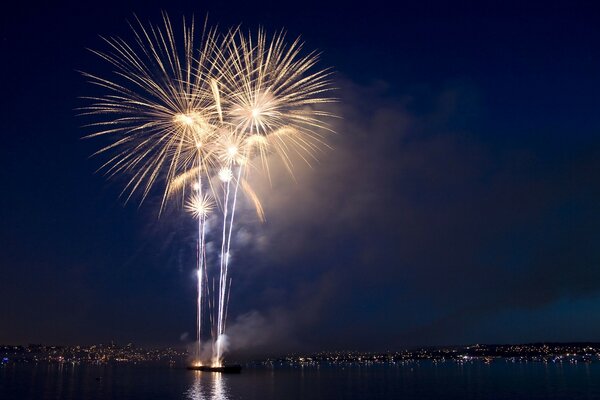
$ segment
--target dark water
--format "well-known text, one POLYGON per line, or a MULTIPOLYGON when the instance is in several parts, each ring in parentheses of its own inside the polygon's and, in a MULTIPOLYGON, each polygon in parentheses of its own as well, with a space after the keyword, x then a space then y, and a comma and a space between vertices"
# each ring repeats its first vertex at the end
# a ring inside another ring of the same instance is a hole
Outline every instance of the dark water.
POLYGON ((405 366, 277 368, 247 368, 239 375, 225 375, 190 371, 175 368, 127 365, 123 366, 99 366, 17 365, 0 367, 0 400, 23 399, 192 399, 196 400, 281 399, 456 399, 600 399, 600 364, 556 364, 530 363, 516 364, 497 361, 488 365, 481 363, 461 365, 446 363, 437 365, 427 362, 405 366))

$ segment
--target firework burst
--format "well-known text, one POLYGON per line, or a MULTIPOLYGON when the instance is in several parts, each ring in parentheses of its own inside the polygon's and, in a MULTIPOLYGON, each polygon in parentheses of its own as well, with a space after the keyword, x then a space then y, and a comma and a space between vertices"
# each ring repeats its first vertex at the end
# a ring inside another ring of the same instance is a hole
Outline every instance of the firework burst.
POLYGON ((199 219, 206 218, 211 212, 214 208, 214 203, 211 196, 207 194, 201 195, 195 192, 189 199, 186 203, 185 208, 194 218, 199 219))
POLYGON ((268 161, 270 154, 279 155, 288 171, 292 171, 291 152, 295 152, 308 163, 326 145, 323 135, 330 130, 327 121, 332 115, 320 106, 335 100, 331 96, 330 70, 317 70, 318 54, 314 52, 302 55, 304 45, 298 38, 287 45, 284 32, 270 37, 262 30, 244 35, 239 27, 221 35, 205 25, 198 42, 194 23, 183 21, 182 47, 178 47, 170 19, 163 13, 163 27, 145 25, 138 21, 132 29, 135 40, 131 43, 119 38, 104 38, 109 50, 95 53, 115 69, 110 79, 87 73, 82 74, 106 92, 102 97, 86 97, 92 104, 82 109, 96 120, 88 126, 94 131, 86 137, 106 137, 113 140, 95 154, 112 153, 101 168, 110 176, 129 175, 124 190, 128 198, 140 191, 142 202, 158 182, 164 183, 161 210, 168 198, 183 192, 185 210, 198 220, 198 320, 198 350, 201 343, 204 298, 207 298, 206 231, 207 217, 217 207, 222 210, 221 253, 213 310, 209 310, 213 336, 212 365, 221 365, 228 303, 231 280, 229 276, 232 235, 240 185, 262 221, 265 215, 259 199, 246 179, 255 166, 255 159, 269 174, 268 161), (189 186, 193 189, 190 195, 184 195, 189 186))
MULTIPOLYGON (((194 21, 183 21, 182 47, 177 45, 176 36, 169 17, 163 14, 163 27, 145 25, 136 19, 137 24, 131 26, 135 40, 132 44, 118 37, 103 38, 108 47, 106 52, 91 50, 115 69, 111 78, 105 78, 89 73, 82 73, 93 84, 102 88, 107 93, 100 97, 86 97, 92 103, 82 109, 82 114, 95 117, 95 122, 88 125, 94 132, 85 137, 110 137, 111 143, 101 148, 96 154, 111 153, 111 157, 100 167, 110 176, 125 175, 129 177, 124 189, 128 201, 135 192, 141 192, 142 202, 158 181, 169 182, 193 168, 214 169, 215 161, 209 143, 219 122, 219 114, 210 85, 205 77, 211 73, 215 41, 217 37, 216 31, 205 27, 200 36, 200 45, 195 44, 197 35, 194 21)), ((169 192, 166 184, 163 199, 163 206, 169 192)))
POLYGON ((264 166, 269 167, 265 157, 271 152, 276 154, 284 160, 286 166, 291 171, 290 151, 297 151, 307 162, 320 149, 324 147, 323 133, 330 130, 327 120, 333 115, 329 112, 318 109, 320 105, 334 101, 329 95, 332 89, 330 79, 331 71, 316 69, 319 54, 314 51, 302 57, 304 44, 299 38, 286 45, 286 35, 282 32, 270 37, 261 29, 255 34, 243 34, 240 28, 230 32, 218 54, 221 67, 217 69, 220 74, 218 79, 222 93, 222 107, 235 133, 243 138, 245 156, 258 155, 264 166))

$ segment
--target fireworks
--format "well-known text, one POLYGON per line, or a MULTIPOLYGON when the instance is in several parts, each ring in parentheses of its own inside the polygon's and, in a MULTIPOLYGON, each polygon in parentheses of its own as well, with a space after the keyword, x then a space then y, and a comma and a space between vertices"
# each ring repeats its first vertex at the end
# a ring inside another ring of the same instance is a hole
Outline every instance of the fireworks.
POLYGON ((281 157, 288 170, 292 170, 291 151, 296 151, 307 163, 324 144, 322 135, 329 130, 326 120, 332 115, 318 107, 334 100, 327 96, 330 90, 329 71, 316 69, 318 55, 314 52, 302 57, 303 45, 299 38, 287 45, 283 32, 270 37, 261 29, 255 34, 243 34, 239 28, 220 34, 204 25, 198 44, 194 21, 183 23, 182 47, 178 47, 174 30, 168 17, 163 15, 163 26, 144 25, 138 21, 133 31, 134 42, 130 43, 120 38, 104 39, 109 48, 107 52, 94 52, 116 69, 111 79, 84 73, 90 82, 101 87, 107 93, 99 97, 87 97, 92 103, 82 110, 96 120, 89 126, 95 131, 86 137, 108 137, 112 141, 96 153, 114 153, 102 166, 109 176, 129 175, 124 191, 128 198, 140 191, 142 202, 159 182, 163 188, 163 203, 180 192, 188 198, 183 207, 198 220, 197 274, 198 278, 198 350, 201 343, 203 314, 208 296, 206 253, 207 219, 217 205, 222 211, 222 231, 211 240, 220 240, 221 250, 218 272, 218 285, 209 309, 213 350, 212 365, 221 365, 230 285, 229 269, 232 235, 240 185, 263 221, 264 213, 258 197, 246 180, 257 159, 268 174, 268 156, 272 153, 281 157), (191 195, 185 195, 188 187, 192 188, 191 195))
MULTIPOLYGON (((174 31, 168 17, 163 15, 164 27, 144 26, 139 20, 132 30, 135 40, 131 43, 119 38, 103 38, 109 49, 104 52, 92 51, 115 68, 111 79, 83 72, 92 84, 102 87, 107 93, 101 97, 87 97, 91 104, 82 109, 82 114, 95 116, 95 121, 88 126, 95 131, 86 137, 109 136, 112 142, 95 153, 114 153, 101 167, 109 176, 126 175, 130 178, 124 188, 128 200, 134 192, 141 192, 142 201, 158 181, 169 182, 194 167, 209 169, 214 167, 210 146, 204 146, 210 141, 219 120, 211 89, 205 78, 212 68, 212 56, 217 37, 216 31, 205 28, 202 33, 202 42, 198 48, 194 40, 196 34, 194 22, 184 23, 182 40, 184 45, 181 49, 176 44, 174 31)), ((169 185, 165 185, 163 203, 169 192, 169 185)))
POLYGON ((211 197, 208 195, 193 194, 187 202, 185 208, 194 218, 201 219, 206 218, 213 209, 214 208, 214 204, 211 197))

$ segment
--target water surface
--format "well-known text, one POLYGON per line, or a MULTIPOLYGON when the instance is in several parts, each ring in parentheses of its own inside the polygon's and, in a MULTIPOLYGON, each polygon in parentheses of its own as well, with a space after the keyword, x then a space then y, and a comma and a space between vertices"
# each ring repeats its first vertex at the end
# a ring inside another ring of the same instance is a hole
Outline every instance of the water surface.
POLYGON ((461 365, 450 362, 439 364, 423 362, 406 365, 386 366, 313 367, 245 368, 240 375, 225 375, 158 366, 142 365, 12 365, 0 367, 0 400, 23 399, 163 399, 214 400, 331 399, 529 399, 600 399, 600 363, 582 364, 511 363, 497 360, 490 364, 478 363, 461 365))

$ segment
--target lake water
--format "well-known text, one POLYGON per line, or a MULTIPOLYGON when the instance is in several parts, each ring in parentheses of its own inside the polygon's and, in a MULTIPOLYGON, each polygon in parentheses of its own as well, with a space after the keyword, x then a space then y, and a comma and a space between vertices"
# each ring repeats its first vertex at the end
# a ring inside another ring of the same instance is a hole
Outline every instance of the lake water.
POLYGON ((145 399, 231 400, 358 399, 564 399, 600 399, 600 363, 582 364, 511 363, 503 361, 495 361, 490 364, 478 363, 460 365, 450 362, 438 364, 427 362, 395 366, 306 367, 302 368, 283 367, 274 369, 258 367, 246 368, 238 375, 223 375, 211 373, 188 371, 184 369, 143 365, 94 366, 90 365, 13 365, 0 367, 0 400, 20 399, 145 399))

